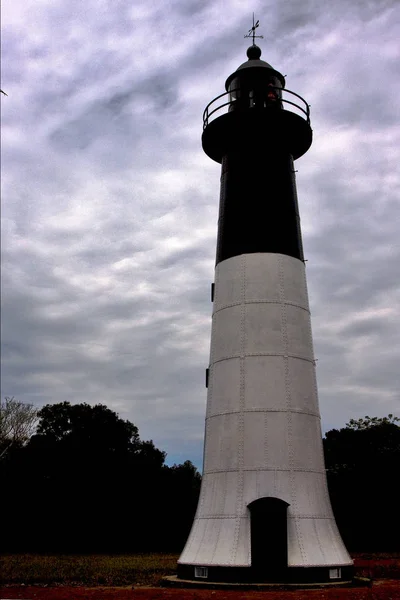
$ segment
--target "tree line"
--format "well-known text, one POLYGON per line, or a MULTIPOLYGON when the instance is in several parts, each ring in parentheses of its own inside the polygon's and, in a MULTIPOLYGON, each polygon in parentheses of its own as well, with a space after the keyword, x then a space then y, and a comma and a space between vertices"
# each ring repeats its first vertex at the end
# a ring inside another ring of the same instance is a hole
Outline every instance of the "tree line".
MULTIPOLYGON (((65 402, 44 406, 41 410, 8 397, 0 405, 0 472, 2 513, 0 539, 0 551, 17 552, 96 553, 150 552, 180 552, 188 536, 198 501, 201 477, 194 465, 189 461, 169 467, 165 463, 166 453, 156 447, 152 441, 141 441, 137 427, 103 405, 73 404, 65 402)), ((398 417, 352 419, 343 429, 327 431, 323 441, 329 489, 336 520, 346 545, 352 551, 400 551, 400 531, 397 508, 400 504, 399 479, 400 451, 400 430, 398 417)))
MULTIPOLYGON (((37 412, 37 425, 35 433, 10 440, 10 434, 0 436, 0 450, 3 454, 0 464, 2 518, 1 523, 0 550, 15 552, 115 552, 180 551, 189 532, 197 502, 201 478, 191 461, 169 467, 165 465, 166 454, 149 441, 141 440, 136 426, 103 405, 91 406, 85 403, 72 405, 68 402, 45 406, 37 412)), ((3 409, 1 423, 4 432, 7 419, 3 409)))
POLYGON ((336 520, 347 547, 352 551, 374 552, 379 551, 387 552, 400 551, 400 521, 398 514, 400 503, 400 433, 399 418, 392 415, 383 418, 369 417, 350 421, 345 428, 328 431, 323 440, 328 483, 331 501, 336 520))

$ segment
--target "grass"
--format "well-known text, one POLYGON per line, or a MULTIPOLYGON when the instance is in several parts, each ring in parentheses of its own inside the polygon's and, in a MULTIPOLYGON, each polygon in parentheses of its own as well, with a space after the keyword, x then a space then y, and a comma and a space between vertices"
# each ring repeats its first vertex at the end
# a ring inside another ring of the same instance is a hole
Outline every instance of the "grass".
MULTIPOLYGON (((45 585, 118 586, 159 586, 162 576, 175 574, 178 555, 174 554, 93 555, 70 555, 2 554, 0 558, 0 584, 17 585, 22 583, 26 585, 38 584, 45 585)), ((356 573, 360 576, 372 577, 376 579, 386 578, 395 579, 400 579, 400 553, 370 553, 358 553, 354 555, 356 567, 356 573)))
POLYGON ((175 574, 178 555, 172 554, 101 555, 72 555, 2 554, 0 558, 0 584, 17 584, 76 585, 95 586, 99 585, 110 586, 144 585, 157 586, 163 576, 175 574))

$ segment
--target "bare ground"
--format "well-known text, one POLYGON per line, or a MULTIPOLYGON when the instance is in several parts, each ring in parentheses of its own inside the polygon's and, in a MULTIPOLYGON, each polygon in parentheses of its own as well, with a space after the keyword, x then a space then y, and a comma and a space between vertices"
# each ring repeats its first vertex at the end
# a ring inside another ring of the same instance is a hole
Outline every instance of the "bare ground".
POLYGON ((376 580, 371 587, 353 588, 346 588, 311 590, 292 590, 288 591, 278 590, 255 591, 182 589, 172 589, 141 587, 132 590, 132 586, 126 587, 72 587, 62 586, 52 587, 30 586, 16 586, 0 588, 0 600, 14 600, 18 599, 33 600, 307 600, 400 600, 400 580, 376 580))
MULTIPOLYGON (((354 556, 357 575, 374 578, 372 587, 327 588, 303 590, 265 590, 261 591, 194 589, 173 589, 135 584, 127 586, 109 586, 99 585, 92 587, 88 584, 66 585, 51 583, 39 583, 35 585, 24 585, 18 582, 10 583, 0 587, 0 600, 162 600, 349 600, 400 600, 400 554, 393 555, 359 554, 354 556)), ((162 557, 147 557, 147 562, 143 563, 144 557, 140 557, 145 574, 150 566, 162 564, 168 559, 168 566, 175 565, 176 556, 162 557)), ((159 574, 153 580, 159 582, 159 574)), ((131 561, 128 566, 132 568, 131 561)))

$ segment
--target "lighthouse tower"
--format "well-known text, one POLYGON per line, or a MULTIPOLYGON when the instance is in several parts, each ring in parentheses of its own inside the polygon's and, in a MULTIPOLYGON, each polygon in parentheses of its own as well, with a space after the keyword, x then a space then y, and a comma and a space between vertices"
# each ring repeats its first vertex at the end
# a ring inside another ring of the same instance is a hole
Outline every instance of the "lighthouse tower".
POLYGON ((285 77, 260 58, 262 52, 254 43, 247 51, 248 58, 226 81, 226 92, 213 100, 204 111, 203 149, 210 158, 222 165, 215 278, 212 288, 213 313, 210 360, 207 376, 208 397, 206 419, 203 477, 198 508, 189 538, 178 562, 178 579, 223 582, 343 582, 352 578, 352 561, 340 537, 331 508, 326 482, 309 309, 293 161, 305 154, 312 144, 309 105, 297 94, 285 89, 285 77))

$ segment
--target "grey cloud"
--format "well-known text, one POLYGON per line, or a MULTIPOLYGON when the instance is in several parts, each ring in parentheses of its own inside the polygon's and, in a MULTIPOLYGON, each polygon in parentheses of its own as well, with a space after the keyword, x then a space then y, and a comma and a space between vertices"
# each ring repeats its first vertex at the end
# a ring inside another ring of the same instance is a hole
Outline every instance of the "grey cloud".
MULTIPOLYGON (((204 371, 208 360, 211 320, 210 283, 213 279, 217 220, 219 168, 201 153, 201 115, 206 103, 223 90, 226 77, 245 59, 248 10, 235 4, 173 2, 168 5, 80 3, 46 2, 40 4, 27 0, 23 15, 16 4, 8 7, 10 24, 4 32, 4 76, 10 93, 3 105, 3 353, 2 392, 39 405, 65 400, 103 402, 137 424, 143 438, 152 438, 176 462, 190 458, 200 465, 205 407, 204 371)), ((291 1, 254 7, 261 24, 263 57, 288 76, 288 87, 304 95, 312 105, 314 143, 308 154, 298 162, 298 184, 313 324, 323 427, 341 426, 352 417, 398 411, 399 401, 398 191, 399 134, 393 101, 398 95, 397 59, 392 52, 399 35, 392 15, 393 1, 350 3, 341 0, 326 7, 315 1, 299 4, 291 1)))
POLYGON ((340 333, 344 338, 363 337, 371 339, 371 338, 378 337, 384 334, 390 334, 393 326, 388 317, 371 317, 359 322, 356 322, 342 328, 340 333))

